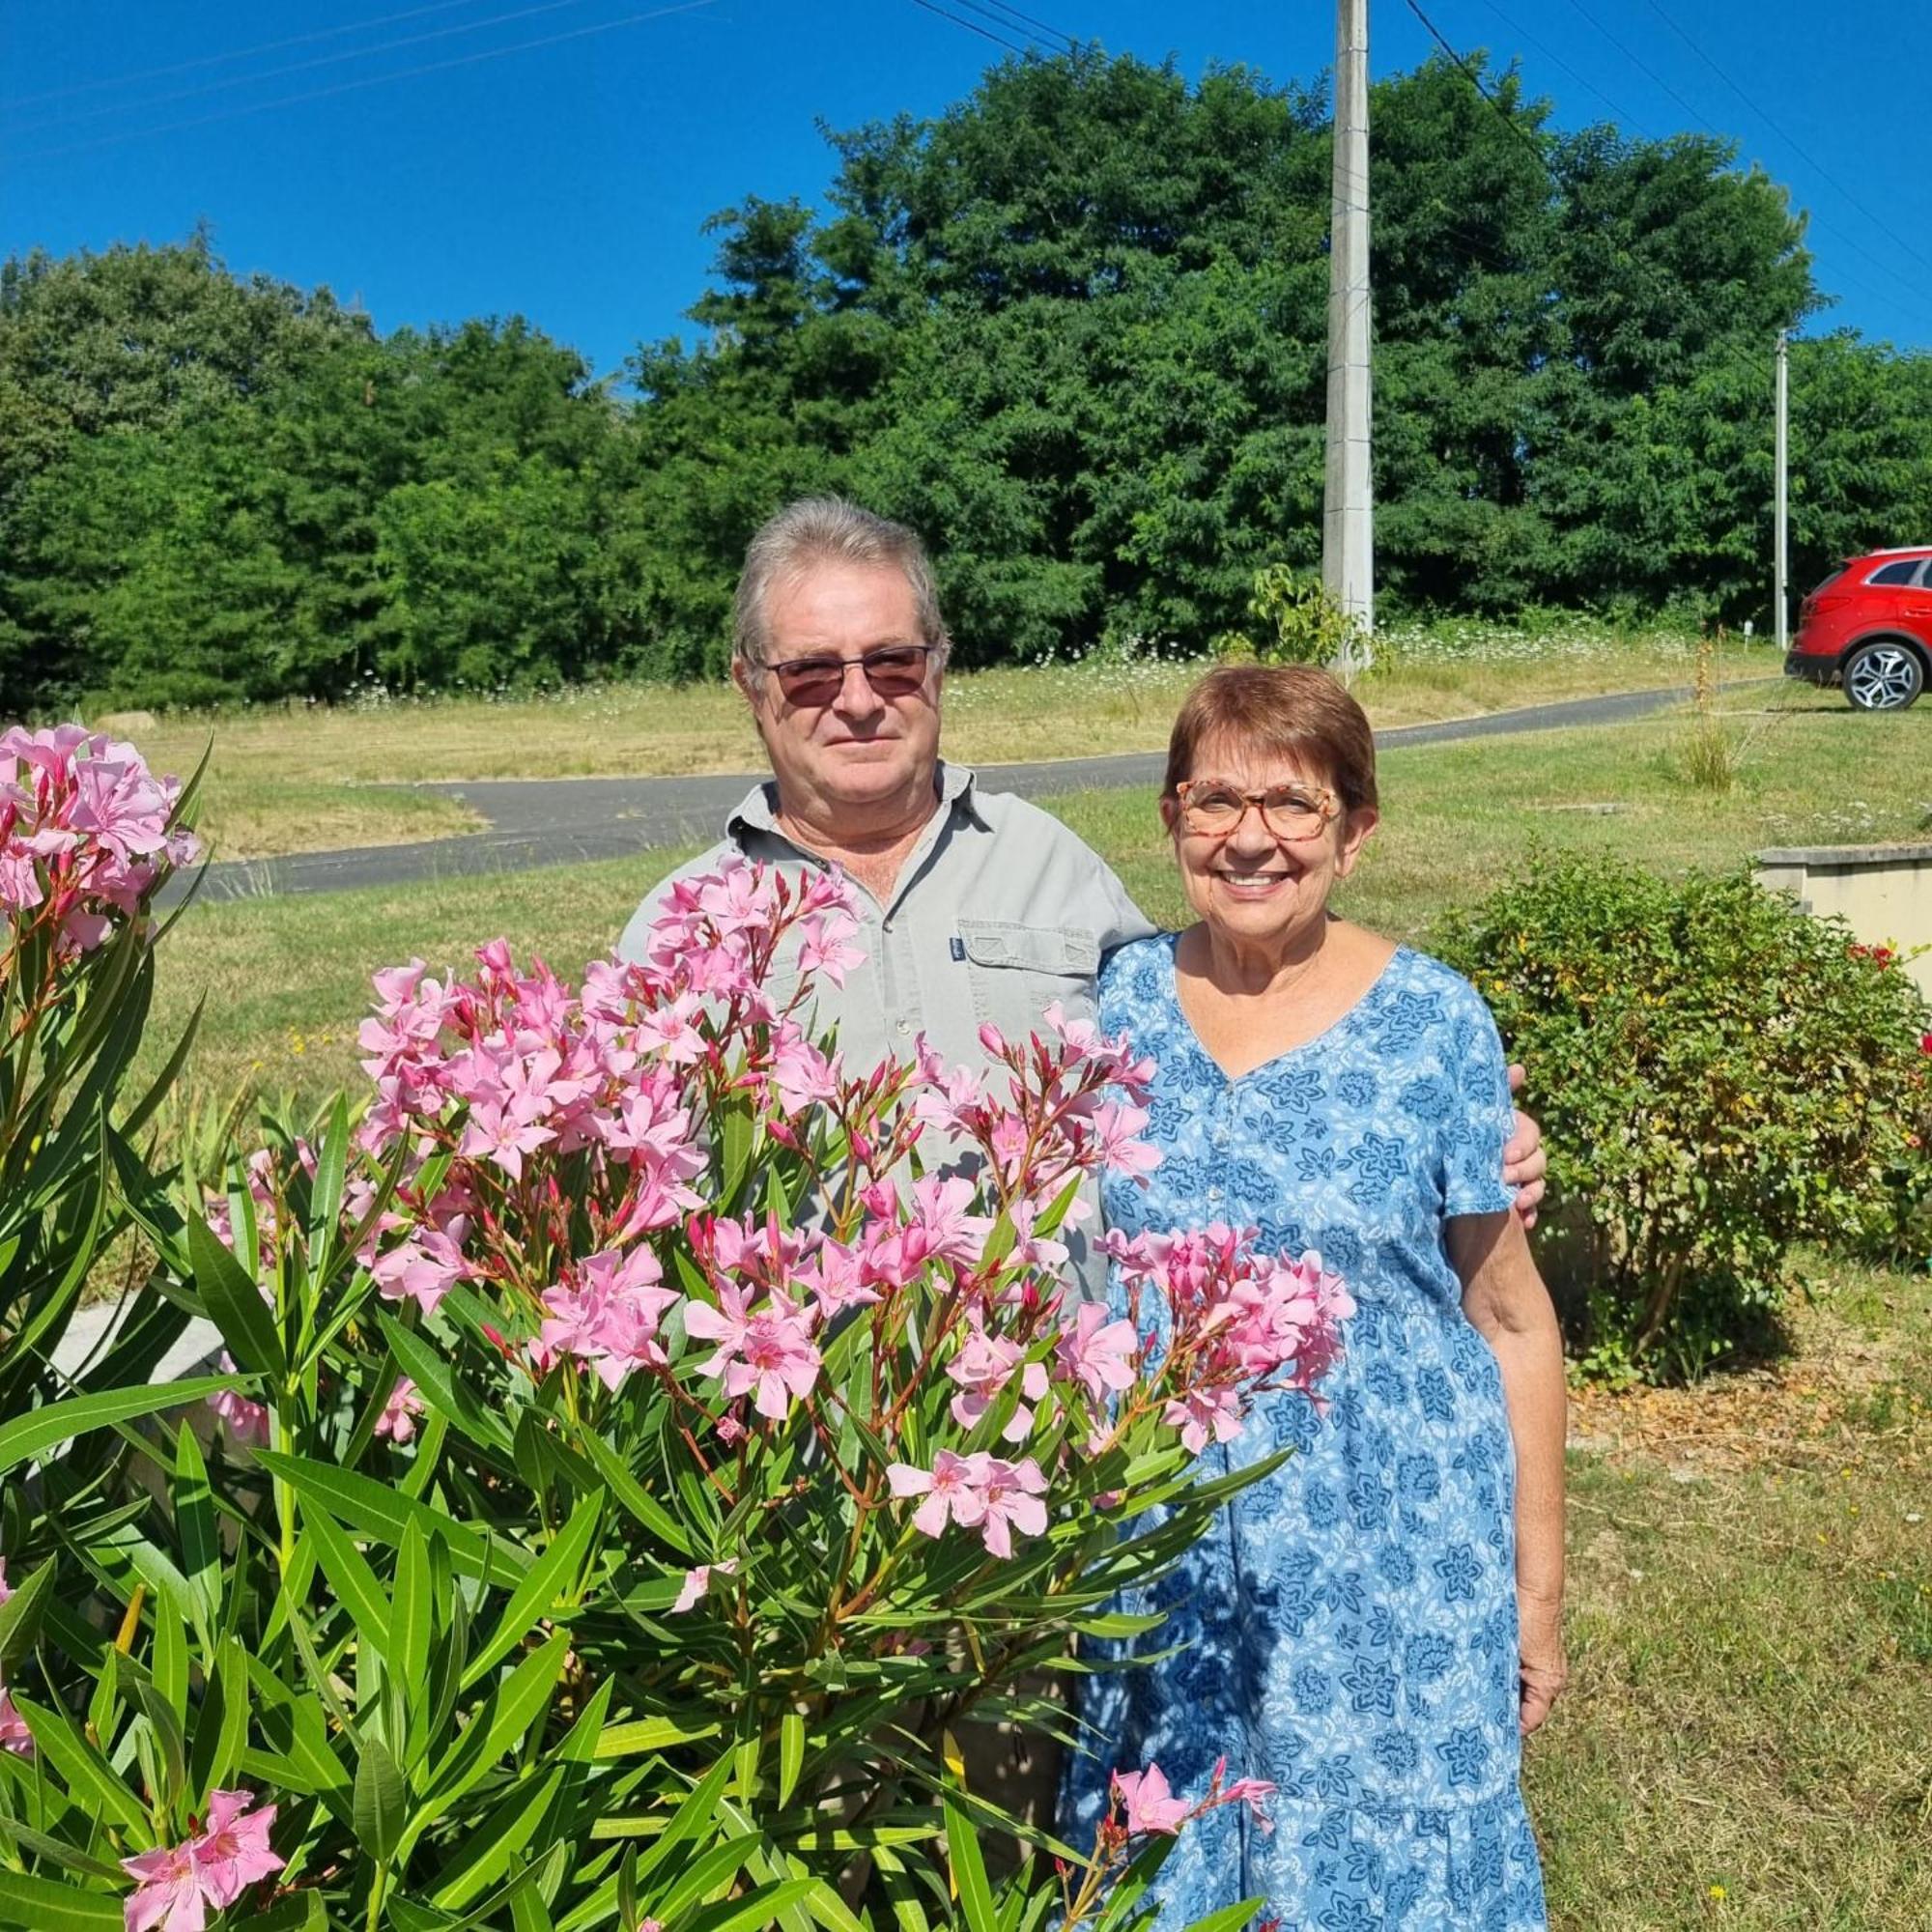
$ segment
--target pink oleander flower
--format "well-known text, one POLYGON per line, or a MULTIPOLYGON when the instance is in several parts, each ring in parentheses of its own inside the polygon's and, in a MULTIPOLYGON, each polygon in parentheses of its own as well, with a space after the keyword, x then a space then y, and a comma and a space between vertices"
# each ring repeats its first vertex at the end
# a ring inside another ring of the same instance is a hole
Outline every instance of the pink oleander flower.
MULTIPOLYGON (((1272 1833, 1273 1821, 1265 1801, 1275 1793, 1278 1787, 1271 1781, 1249 1777, 1236 1780, 1218 1791, 1217 1804, 1242 1803, 1246 1806, 1254 1822, 1264 1834, 1272 1833)), ((1215 1780, 1217 1785, 1225 1760, 1216 1769, 1215 1780)))
POLYGON ((733 1400, 753 1391, 754 1409, 769 1420, 782 1421, 794 1401, 810 1395, 820 1374, 820 1356, 810 1336, 810 1312, 773 1294, 753 1314, 746 1292, 727 1281, 718 1284, 719 1308, 692 1299, 685 1308, 685 1324, 688 1335, 721 1344, 712 1356, 697 1367, 700 1375, 722 1378, 725 1395, 733 1400))
POLYGON ((1111 1789, 1124 1808, 1125 1829, 1130 1834, 1158 1833, 1174 1835, 1192 1809, 1187 1801, 1172 1797, 1167 1779, 1156 1764, 1151 1763, 1144 1772, 1113 1773, 1111 1789))
POLYGON ((124 1900, 124 1932, 204 1932, 207 1920, 207 1897, 189 1843, 174 1847, 157 1849, 120 1861, 123 1869, 137 1881, 136 1889, 124 1900))
POLYGON ((673 1614, 692 1610, 710 1590, 714 1577, 735 1575, 739 1564, 735 1558, 709 1565, 700 1565, 687 1572, 680 1591, 670 1607, 673 1614))
POLYGON ((1048 1392, 1048 1376, 1043 1362, 1026 1362, 1026 1350, 1014 1340, 986 1334, 980 1317, 974 1315, 966 1341, 947 1367, 946 1374, 961 1387, 949 1406, 955 1422, 970 1431, 989 1409, 1016 1372, 1020 1374, 1022 1398, 1002 1433, 1004 1441, 1018 1443, 1032 1434, 1035 1412, 1031 1405, 1043 1400, 1048 1392))
POLYGON ((0 1750, 27 1759, 35 1757, 36 1748, 31 1732, 4 1686, 0 1684, 0 1750))
POLYGON ((913 1269, 937 1257, 969 1268, 979 1266, 993 1220, 967 1212, 975 1197, 974 1183, 966 1179, 926 1176, 914 1182, 914 1214, 905 1231, 906 1262, 913 1269))
POLYGON ((867 954, 845 943, 858 931, 858 923, 847 910, 835 909, 806 917, 801 923, 802 937, 797 961, 801 974, 822 977, 836 986, 844 986, 846 970, 862 962, 867 954))
POLYGON ((1109 1321, 1107 1309, 1094 1302, 1083 1302, 1075 1309, 1073 1326, 1064 1329, 1056 1346, 1056 1358, 1063 1375, 1083 1384, 1094 1403, 1104 1403, 1108 1392, 1122 1393, 1133 1386, 1139 1343, 1133 1324, 1122 1318, 1109 1321))
POLYGON ((969 1527, 979 1524, 984 1518, 984 1502, 976 1479, 976 1461, 943 1448, 937 1452, 932 1470, 926 1471, 905 1463, 893 1463, 886 1469, 892 1496, 901 1499, 919 1494, 925 1498, 912 1516, 913 1525, 928 1537, 940 1537, 949 1520, 969 1527))
POLYGON ((7 1584, 6 1574, 6 1560, 0 1557, 0 1607, 4 1605, 15 1592, 7 1584))
POLYGON ((405 1240, 376 1260, 371 1270, 381 1297, 390 1300, 414 1299, 426 1317, 434 1314, 448 1290, 469 1273, 460 1245, 467 1235, 467 1222, 459 1215, 448 1228, 416 1227, 405 1240))
POLYGON ((394 1385, 374 1427, 373 1434, 379 1437, 388 1437, 401 1446, 412 1440, 416 1433, 416 1418, 425 1413, 425 1404, 413 1380, 407 1377, 400 1377, 394 1385))
POLYGON ((1031 1457, 1014 1463, 987 1456, 972 1459, 980 1465, 976 1473, 982 1504, 982 1537, 988 1552, 1003 1559, 1011 1557, 1011 1530, 1030 1536, 1041 1535, 1047 1528, 1047 1516, 1042 1498, 1047 1487, 1044 1475, 1031 1457))
POLYGON ((204 1832, 187 1845, 199 1882, 210 1902, 221 1910, 235 1903, 248 1888, 283 1869, 286 1861, 274 1853, 268 1839, 278 1809, 274 1804, 255 1807, 253 1795, 243 1790, 214 1790, 209 1795, 204 1832))
POLYGON ((1047 1482, 1033 1458, 1012 1463, 980 1452, 965 1458, 941 1448, 929 1472, 905 1463, 893 1463, 886 1469, 891 1492, 897 1499, 921 1494, 925 1498, 912 1518, 914 1526, 929 1537, 939 1537, 949 1520, 964 1527, 979 1528, 989 1553, 1004 1559, 1011 1556, 1011 1530, 1034 1536, 1044 1532, 1048 1522, 1042 1497, 1047 1482))
POLYGON ((838 1097, 838 1067, 795 1028, 787 1028, 783 1038, 776 1046, 770 1074, 781 1107, 788 1116, 838 1097))
MULTIPOLYGON (((242 1446, 254 1447, 267 1446, 270 1434, 270 1418, 267 1406, 231 1390, 223 1390, 206 1398, 208 1406, 213 1411, 234 1442, 242 1446)), ((238 1365, 225 1350, 218 1358, 222 1372, 231 1375, 239 1373, 238 1365)))
POLYGON ((191 834, 167 828, 182 789, 177 780, 155 778, 132 746, 71 724, 33 732, 17 725, 0 734, 0 906, 52 922, 60 956, 70 960, 101 945, 118 923, 135 914, 166 867, 187 864, 199 849, 191 834))

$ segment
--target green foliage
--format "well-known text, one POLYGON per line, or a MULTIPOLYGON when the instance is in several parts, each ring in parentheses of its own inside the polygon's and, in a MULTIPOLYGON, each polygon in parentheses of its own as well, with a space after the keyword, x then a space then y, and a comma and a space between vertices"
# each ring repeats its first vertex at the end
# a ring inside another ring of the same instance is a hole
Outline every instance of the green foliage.
POLYGON ((1667 880, 1611 861, 1567 858, 1541 864, 1469 912, 1449 914, 1433 936, 1443 956, 1470 976, 1490 1002, 1513 1055, 1530 1065, 1550 1151, 1551 1225, 1541 1251, 1577 1350, 1600 1374, 1693 1375, 1726 1352, 1772 1340, 1794 1242, 1889 1243, 1932 1179, 1925 1152, 1932 1113, 1923 1038, 1932 1025, 1925 1002, 1892 957, 1855 944, 1841 923, 1811 920, 1740 872, 1667 880))
POLYGON ((1316 578, 1296 572, 1290 566, 1275 562, 1256 572, 1247 610, 1260 636, 1231 632, 1216 639, 1216 655, 1225 660, 1277 665, 1313 665, 1353 668, 1366 643, 1361 627, 1316 578))
MULTIPOLYGON (((753 195, 716 216, 713 282, 691 306, 696 337, 643 346, 627 365, 631 401, 521 321, 377 336, 327 294, 229 276, 200 235, 184 246, 18 260, 0 270, 0 674, 14 703, 341 696, 353 688, 540 687, 611 670, 680 679, 723 670, 731 585, 752 530, 788 497, 838 489, 913 524, 934 548, 961 666, 1028 660, 1129 636, 1194 648, 1242 627, 1258 570, 1312 567, 1320 551, 1330 137, 1322 93, 1233 68, 1201 78, 1091 49, 997 68, 952 109, 832 135, 834 172, 817 208, 753 195)), ((1762 617, 1771 468, 1770 343, 1823 306, 1784 190, 1713 139, 1557 131, 1512 73, 1493 82, 1502 114, 1435 60, 1375 88, 1378 555, 1385 610, 1498 615, 1535 605, 1762 617)), ((1835 332, 1793 345, 1793 558, 1801 580, 1855 550, 1932 524, 1932 360, 1835 332)))

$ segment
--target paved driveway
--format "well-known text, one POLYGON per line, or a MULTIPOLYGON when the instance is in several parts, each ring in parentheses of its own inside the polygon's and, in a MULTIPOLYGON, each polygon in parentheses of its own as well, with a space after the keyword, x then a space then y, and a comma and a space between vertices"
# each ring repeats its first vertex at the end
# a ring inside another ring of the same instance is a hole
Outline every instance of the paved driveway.
MULTIPOLYGON (((627 856, 652 848, 710 843, 754 779, 751 773, 725 776, 462 781, 422 786, 467 804, 488 821, 489 831, 430 841, 298 854, 268 860, 216 863, 208 867, 198 896, 207 901, 301 895, 445 877, 485 875, 627 856)), ((1470 719, 1395 728, 1377 733, 1381 749, 1621 722, 1648 715, 1689 698, 1690 689, 1679 687, 1540 705, 1470 719)), ((980 767, 985 787, 1037 799, 1081 790, 1152 785, 1159 781, 1165 762, 1160 753, 980 767)))

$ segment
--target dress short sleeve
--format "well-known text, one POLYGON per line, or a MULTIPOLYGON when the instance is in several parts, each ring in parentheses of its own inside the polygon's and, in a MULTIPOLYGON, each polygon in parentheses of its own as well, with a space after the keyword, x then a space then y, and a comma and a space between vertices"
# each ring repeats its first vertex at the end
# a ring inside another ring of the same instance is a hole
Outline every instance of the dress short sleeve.
POLYGON ((1516 1191, 1502 1181, 1503 1152, 1515 1131, 1515 1112, 1507 1082, 1507 1059, 1494 1020, 1483 999, 1467 981, 1455 977, 1450 1010, 1448 1079, 1456 1097, 1444 1136, 1443 1212, 1446 1217, 1493 1213, 1512 1207, 1516 1191))

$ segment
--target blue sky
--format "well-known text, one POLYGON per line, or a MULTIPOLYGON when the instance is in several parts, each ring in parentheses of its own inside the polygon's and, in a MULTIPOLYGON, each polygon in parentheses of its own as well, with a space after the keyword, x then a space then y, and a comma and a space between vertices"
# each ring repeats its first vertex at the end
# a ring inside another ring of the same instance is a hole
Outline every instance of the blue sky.
MULTIPOLYGON (((932 113, 964 95, 1002 47, 910 0, 712 0, 668 13, 673 0, 0 0, 0 253, 176 239, 206 218, 227 262, 359 299, 382 328, 518 311, 611 371, 638 341, 678 331, 714 249, 698 224, 747 192, 813 198, 831 174, 817 122, 843 128, 898 112, 932 113)), ((1828 318, 1910 346, 1932 346, 1932 213, 1923 0, 1840 0, 1826 18, 1798 0, 1422 0, 1435 24, 1459 47, 1514 56, 1567 127, 1606 118, 1652 136, 1701 125, 1734 137, 1809 210, 1820 282, 1842 299, 1828 318)), ((1264 5, 1227 0, 1012 0, 1043 25, 1198 73, 1210 61, 1244 61, 1278 78, 1315 76, 1331 55, 1330 0, 1264 5)), ((1372 53, 1377 74, 1417 65, 1432 43, 1404 0, 1373 0, 1372 53)), ((991 26, 974 0, 932 0, 967 21, 991 26)))

